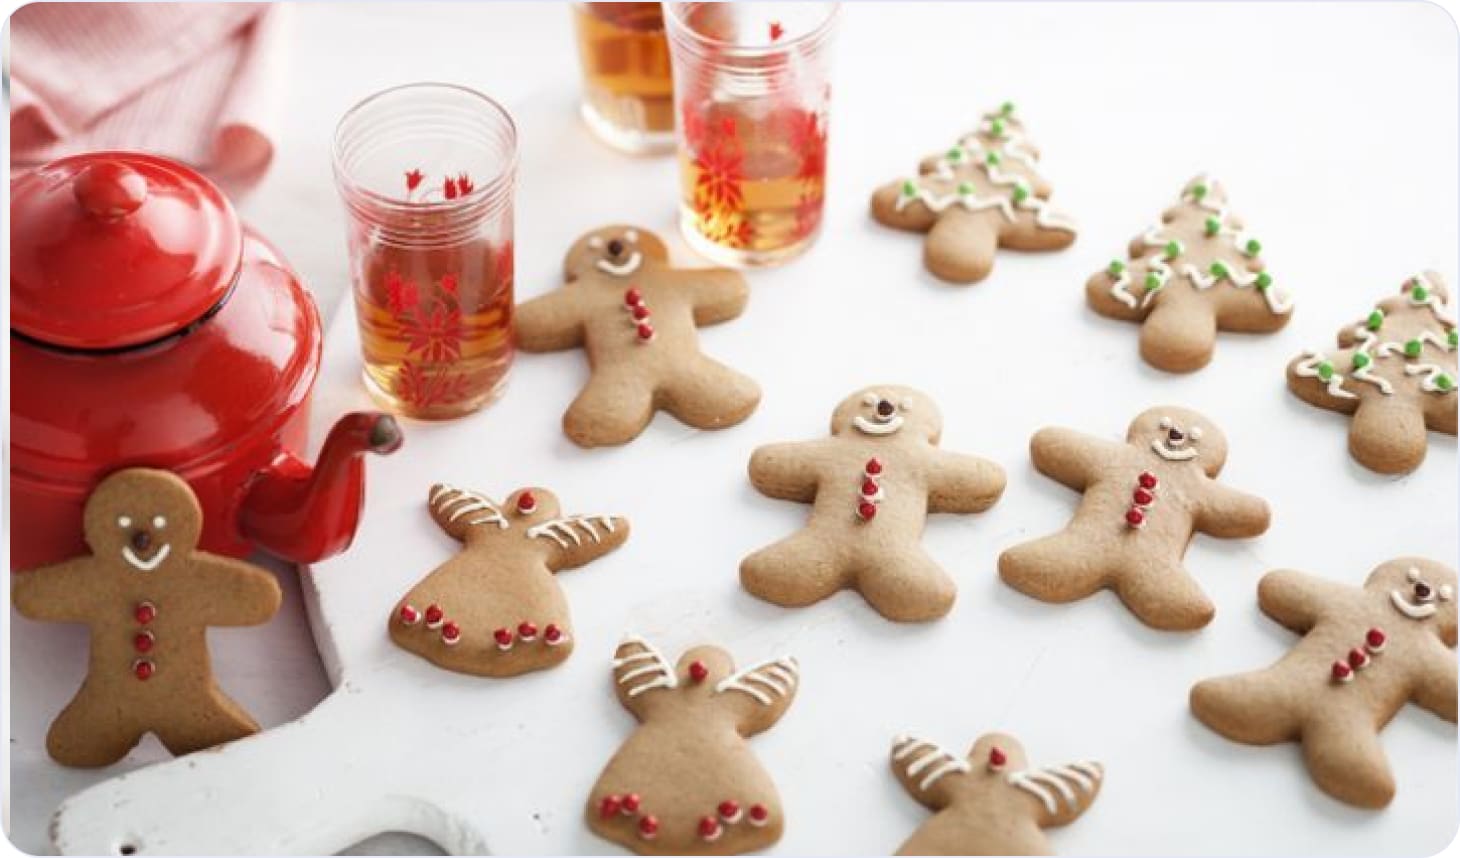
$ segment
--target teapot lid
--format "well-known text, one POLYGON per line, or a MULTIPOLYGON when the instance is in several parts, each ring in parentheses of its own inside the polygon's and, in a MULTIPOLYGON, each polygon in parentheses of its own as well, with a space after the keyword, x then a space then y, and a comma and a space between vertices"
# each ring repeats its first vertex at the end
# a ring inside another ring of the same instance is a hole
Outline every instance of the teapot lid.
POLYGON ((143 345, 179 332, 209 317, 226 299, 238 275, 243 241, 241 224, 230 202, 214 184, 193 170, 169 159, 133 152, 96 152, 59 159, 11 182, 11 312, 13 332, 48 345, 79 350, 111 350, 143 345))

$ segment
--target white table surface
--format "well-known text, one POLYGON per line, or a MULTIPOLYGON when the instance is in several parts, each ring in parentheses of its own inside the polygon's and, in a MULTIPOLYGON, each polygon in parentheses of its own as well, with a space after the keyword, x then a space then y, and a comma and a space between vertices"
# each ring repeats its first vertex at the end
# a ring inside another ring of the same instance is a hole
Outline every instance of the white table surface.
MULTIPOLYGON (((1346 419, 1300 404, 1283 389, 1283 364, 1305 346, 1322 346, 1412 271, 1433 266, 1456 285, 1456 40, 1445 12, 1430 5, 871 4, 847 8, 839 41, 826 230, 811 254, 782 270, 752 273, 753 301, 744 319, 706 332, 705 349, 760 379, 766 399, 746 425, 720 433, 695 434, 663 416, 630 448, 580 452, 558 433, 559 415, 587 374, 580 354, 522 357, 503 402, 450 426, 409 425, 405 450, 372 463, 367 537, 326 571, 347 568, 381 604, 375 627, 401 591, 444 556, 440 536, 418 522, 425 486, 442 476, 497 494, 526 483, 551 485, 571 506, 626 512, 637 528, 627 548, 564 580, 579 629, 580 648, 556 682, 603 682, 613 641, 626 627, 650 632, 672 653, 703 638, 730 645, 743 663, 788 648, 803 659, 803 695, 777 728, 754 742, 786 799, 790 827, 777 853, 874 852, 893 848, 924 816, 885 770, 886 741, 906 729, 960 748, 991 728, 1018 733, 1038 763, 1090 756, 1108 763, 1108 788, 1087 816, 1053 838, 1066 854, 1433 854, 1455 835, 1455 727, 1411 707, 1384 732, 1400 794, 1382 814, 1352 810, 1325 797, 1310 784, 1296 748, 1252 749, 1222 741, 1188 715, 1185 692, 1197 678, 1265 665, 1293 640, 1255 610, 1255 582, 1264 570, 1289 565, 1357 583, 1376 562, 1409 552, 1456 563, 1455 440, 1433 436, 1425 468, 1406 479, 1379 478, 1351 462, 1345 448, 1346 419), (960 602, 944 622, 918 628, 886 624, 849 593, 807 610, 787 612, 749 598, 735 582, 739 558, 800 526, 805 510, 758 497, 744 479, 744 461, 757 443, 820 436, 832 405, 862 383, 912 383, 937 397, 946 416, 945 446, 994 458, 1010 473, 1005 499, 985 516, 934 518, 925 541, 960 582, 960 602), (993 562, 1002 548, 1061 526, 1077 497, 1033 472, 1025 448, 1033 429, 1054 423, 1116 438, 1136 411, 1159 402, 1188 403, 1220 422, 1232 442, 1225 482, 1264 495, 1274 507, 1274 528, 1257 541, 1196 540, 1186 561, 1218 606, 1215 623, 1195 636, 1150 632, 1106 594, 1068 607, 1034 603, 998 583, 993 562), (1136 358, 1136 327, 1097 318, 1083 304, 1083 281, 1144 228, 1200 168, 1220 176, 1299 306, 1291 326, 1272 338, 1222 337, 1213 366, 1191 377, 1160 374, 1136 358), (1002 254, 990 279, 972 289, 943 286, 920 270, 918 239, 879 228, 866 215, 866 194, 971 127, 978 111, 1008 98, 1018 101, 1061 205, 1083 224, 1077 244, 1060 254, 1002 254)), ((556 286, 562 250, 583 230, 609 221, 634 220, 671 237, 678 260, 694 261, 673 230, 673 162, 624 159, 593 142, 574 116, 577 76, 566 10, 558 4, 312 4, 296 7, 289 109, 275 170, 241 208, 286 251, 328 308, 346 289, 342 218, 331 183, 327 152, 332 123, 357 97, 401 81, 441 78, 479 87, 502 99, 518 118, 523 145, 517 210, 518 286, 524 298, 556 286)), ((102 772, 60 769, 44 756, 44 731, 84 674, 85 632, 12 616, 12 839, 25 851, 45 851, 47 817, 66 794, 166 755, 150 739, 124 763, 102 772)), ((311 647, 292 572, 284 572, 287 608, 265 628, 213 632, 217 671, 225 688, 268 726, 299 717, 329 690, 311 647)), ((321 410, 367 405, 355 379, 354 326, 347 308, 331 325, 321 410)), ((542 809, 561 821, 544 851, 609 850, 574 821, 582 797, 542 782, 542 809)), ((605 705, 593 711, 596 741, 609 751, 631 728, 627 714, 605 705)), ((590 781, 600 759, 546 762, 590 781)), ((421 842, 377 837, 363 851, 413 850, 421 842)))

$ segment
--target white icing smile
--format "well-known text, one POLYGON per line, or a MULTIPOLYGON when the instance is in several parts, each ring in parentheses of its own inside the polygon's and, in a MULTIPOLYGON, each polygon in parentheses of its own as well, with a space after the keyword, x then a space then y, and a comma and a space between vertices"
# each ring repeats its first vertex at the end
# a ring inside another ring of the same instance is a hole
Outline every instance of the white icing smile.
POLYGON ((1433 603, 1418 603, 1412 602, 1399 590, 1391 590, 1391 601, 1396 609, 1411 619, 1422 620, 1433 616, 1437 610, 1437 606, 1433 603))
POLYGON ((598 269, 613 276, 622 277, 627 276, 637 271, 642 262, 642 254, 636 250, 622 263, 616 263, 608 259, 598 259, 595 264, 598 269))
POLYGON ((863 433, 876 436, 884 436, 893 434, 901 429, 904 421, 900 414, 895 413, 885 419, 869 419, 861 415, 857 415, 853 419, 854 426, 863 433))
POLYGON ((170 552, 170 544, 163 544, 155 554, 145 560, 141 558, 132 550, 131 546, 124 546, 121 553, 126 562, 139 571, 151 571, 158 567, 168 556, 170 552))
POLYGON ((1185 461, 1193 459, 1199 454, 1195 448, 1189 447, 1173 448, 1166 445, 1161 439, 1152 440, 1152 449, 1165 460, 1172 461, 1185 461))

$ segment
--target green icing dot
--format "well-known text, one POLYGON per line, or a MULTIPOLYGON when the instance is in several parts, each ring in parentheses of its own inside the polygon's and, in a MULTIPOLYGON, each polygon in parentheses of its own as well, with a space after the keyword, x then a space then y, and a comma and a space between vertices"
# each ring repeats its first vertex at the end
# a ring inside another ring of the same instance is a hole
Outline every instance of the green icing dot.
POLYGON ((1147 291, 1155 291, 1161 288, 1163 284, 1159 275, 1153 272, 1146 275, 1144 281, 1144 286, 1147 291))
POLYGON ((996 165, 1000 163, 1000 158, 997 152, 989 151, 986 156, 986 163, 990 165, 996 165))
POLYGON ((1272 284, 1272 278, 1266 271, 1258 273, 1255 283, 1259 290, 1267 290, 1272 284))
POLYGON ((1015 203, 1022 203, 1029 195, 1029 190, 1027 186, 1022 183, 1014 186, 1012 196, 1015 203))
POLYGON ((1367 353, 1361 352, 1356 352, 1353 356, 1352 362, 1354 369, 1361 369, 1367 366, 1371 363, 1371 358, 1367 353))
POLYGON ((1437 375, 1434 381, 1435 387, 1442 391, 1449 391, 1454 388, 1454 380, 1447 374, 1441 374, 1437 375))
POLYGON ((911 197, 917 196, 918 192, 918 188, 915 182, 908 180, 902 184, 902 196, 911 197))
POLYGON ((1255 239, 1249 239, 1245 245, 1245 253, 1249 256, 1257 256, 1261 251, 1261 243, 1255 239))
POLYGON ((1414 301, 1421 302, 1426 302, 1429 298, 1429 292, 1425 287, 1417 285, 1413 287, 1411 294, 1414 301))
POLYGON ((1212 276, 1218 278, 1224 278, 1228 276, 1229 271, 1225 264, 1219 261, 1214 261, 1210 266, 1209 271, 1212 276))
POLYGON ((1108 273, 1113 277, 1118 277, 1125 271, 1126 267, 1125 263, 1118 259, 1116 259, 1111 261, 1107 269, 1108 273))
POLYGON ((990 126, 990 132, 993 137, 1002 137, 1005 132, 1005 125, 1002 120, 996 118, 991 121, 990 126))
POLYGON ((964 154, 962 148, 955 146, 948 151, 946 155, 946 160, 953 162, 957 162, 962 160, 964 154))
POLYGON ((1334 367, 1329 361, 1322 361, 1317 367, 1318 378, 1326 382, 1331 380, 1334 374, 1334 367))
POLYGON ((1453 329, 1447 333, 1447 343, 1453 348, 1460 344, 1460 331, 1453 329))
POLYGON ((1205 222, 1205 231, 1208 236, 1215 236, 1221 231, 1221 222, 1215 217, 1208 217, 1205 222))
POLYGON ((1195 200, 1199 201, 1203 199, 1209 191, 1207 185, 1199 183, 1195 185, 1191 188, 1191 194, 1195 200))
POLYGON ((1008 117, 1014 112, 1015 106, 1013 102, 1009 101, 1005 101, 1000 108, 1001 115, 1008 117))
POLYGON ((1366 327, 1371 331, 1377 331, 1382 327, 1385 317, 1383 311, 1379 309, 1375 309, 1370 314, 1366 322, 1366 327))
POLYGON ((975 190, 973 184, 964 180, 957 185, 957 192, 961 195, 967 196, 975 194, 975 190))
POLYGON ((1174 259, 1179 256, 1182 250, 1180 243, 1174 240, 1167 242, 1164 248, 1164 254, 1167 259, 1174 259))
POLYGON ((1420 356, 1422 352, 1423 344, 1420 339, 1410 339, 1404 345, 1404 351, 1406 355, 1411 358, 1416 358, 1420 356))

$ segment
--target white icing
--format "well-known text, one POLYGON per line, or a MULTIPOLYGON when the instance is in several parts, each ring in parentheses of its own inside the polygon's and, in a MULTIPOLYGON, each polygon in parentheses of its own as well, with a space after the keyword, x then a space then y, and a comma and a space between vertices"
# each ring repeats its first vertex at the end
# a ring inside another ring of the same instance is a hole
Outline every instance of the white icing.
POLYGON ((165 528, 167 521, 165 517, 161 515, 157 515, 152 519, 152 524, 155 529, 161 529, 165 528))
POLYGON ((900 762, 918 752, 923 751, 917 758, 907 765, 905 771, 910 778, 915 778, 925 770, 929 773, 922 778, 918 785, 919 790, 925 791, 933 786, 938 780, 951 773, 967 773, 972 769, 968 761, 928 741, 911 737, 901 736, 894 743, 893 760, 900 762))
POLYGON ((1454 326, 1455 322, 1444 314, 1442 300, 1435 285, 1422 274, 1415 276, 1412 280, 1416 281, 1427 290, 1426 299, 1422 301, 1414 299, 1412 288, 1407 294, 1410 304, 1414 306, 1427 306, 1438 321, 1448 327, 1454 326))
POLYGON ((637 271, 642 262, 642 255, 636 249, 623 263, 615 263, 606 259, 599 259, 595 261, 595 265, 599 270, 616 277, 625 277, 637 271))
POLYGON ((117 522, 119 527, 124 528, 129 528, 132 524, 132 519, 128 516, 123 515, 118 517, 117 522))
POLYGON ((631 228, 625 231, 624 238, 631 243, 636 243, 639 239, 639 234, 637 230, 631 228))
POLYGON ((140 571, 151 571, 157 568, 170 554, 170 544, 164 543, 157 552, 149 558, 144 560, 136 555, 130 546, 124 546, 121 551, 124 560, 130 565, 140 571))
POLYGON ((1103 776, 1102 768, 1096 763, 1081 761, 1068 766, 1040 769, 1028 769, 1007 775, 1007 782, 1038 797, 1050 815, 1057 813, 1059 808, 1053 793, 1041 784, 1047 784, 1053 787, 1069 808, 1074 808, 1078 799, 1076 791, 1071 784, 1083 792, 1090 794, 1103 776))
POLYGON ((1441 388, 1437 383, 1437 379, 1442 375, 1447 375, 1446 369, 1434 364, 1406 364, 1404 368, 1407 375, 1418 375, 1424 372, 1425 376, 1420 383, 1421 390, 1426 392, 1443 394, 1453 392, 1455 388, 1453 384, 1448 390, 1441 388))
POLYGON ((1436 605, 1432 603, 1414 603, 1409 601, 1401 590, 1391 590, 1391 601, 1396 609, 1411 619, 1422 620, 1433 616, 1437 611, 1436 605))
POLYGON ((1173 449, 1168 446, 1158 438, 1153 440, 1151 444, 1153 450, 1164 459, 1171 461, 1187 461, 1198 457, 1198 451, 1192 447, 1173 449))
POLYGON ((605 243, 604 240, 601 236, 595 235, 588 239, 588 246, 592 249, 602 249, 605 243))
POLYGON ((636 636, 628 636, 620 644, 619 649, 633 645, 639 646, 642 651, 615 658, 611 664, 616 672, 621 667, 643 661, 652 662, 628 671, 618 679, 618 684, 625 685, 632 679, 646 676, 651 677, 628 688, 626 693, 630 699, 655 688, 671 689, 677 687, 678 681, 673 669, 659 651, 646 641, 636 636))
MULTIPOLYGON (((1294 368, 1295 374, 1301 377, 1319 378, 1317 366, 1325 360, 1323 353, 1315 350, 1306 350, 1305 359, 1294 368)), ((1342 388, 1344 377, 1335 368, 1327 384, 1327 392, 1332 396, 1340 398, 1357 399, 1357 395, 1342 388)))
POLYGON ((880 398, 876 392, 869 392, 863 395, 863 403, 870 406, 876 405, 880 398))
POLYGON ((463 490, 447 484, 439 484, 430 491, 429 503, 437 515, 448 515, 448 522, 452 522, 469 513, 482 512, 487 514, 470 519, 465 523, 469 526, 490 523, 496 523, 500 529, 507 529, 510 525, 498 507, 483 495, 472 491, 463 490))
POLYGON ((528 529, 526 533, 531 538, 549 537, 561 548, 567 549, 568 542, 564 537, 570 538, 574 545, 582 545, 583 542, 577 531, 581 529, 589 535, 594 543, 601 543, 602 539, 593 523, 595 519, 611 533, 615 529, 609 516, 570 516, 545 521, 528 529))
POLYGON ((857 429, 865 434, 877 436, 891 435, 901 429, 904 421, 900 414, 895 414, 884 421, 878 421, 870 420, 861 415, 856 415, 853 419, 853 424, 857 429))
POLYGON ((795 688, 800 668, 794 658, 782 657, 758 664, 740 671, 724 679, 715 686, 715 692, 738 691, 749 695, 762 705, 769 706, 773 701, 767 693, 752 683, 765 687, 778 696, 785 697, 795 688))

